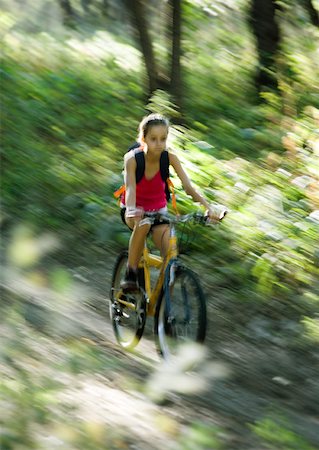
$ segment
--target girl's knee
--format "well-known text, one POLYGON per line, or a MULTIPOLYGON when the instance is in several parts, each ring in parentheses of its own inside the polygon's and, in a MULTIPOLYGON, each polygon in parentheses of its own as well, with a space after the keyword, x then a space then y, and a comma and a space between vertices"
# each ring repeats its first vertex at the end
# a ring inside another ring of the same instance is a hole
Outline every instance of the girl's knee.
POLYGON ((168 247, 169 237, 169 227, 164 225, 157 227, 153 229, 153 239, 154 243, 159 250, 160 250, 162 255, 165 255, 167 251, 168 247))
POLYGON ((132 230, 133 230, 135 226, 135 222, 134 219, 130 218, 126 218, 125 221, 128 227, 132 230))
POLYGON ((150 225, 146 224, 140 226, 139 222, 136 222, 134 226, 134 233, 139 235, 142 236, 147 236, 150 230, 150 225))

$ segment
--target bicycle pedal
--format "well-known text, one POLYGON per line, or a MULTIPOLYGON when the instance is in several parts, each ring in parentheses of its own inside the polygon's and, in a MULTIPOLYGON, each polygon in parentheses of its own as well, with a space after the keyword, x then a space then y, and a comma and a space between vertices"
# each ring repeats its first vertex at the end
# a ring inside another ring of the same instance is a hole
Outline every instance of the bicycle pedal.
POLYGON ((125 312, 122 307, 116 307, 115 310, 116 321, 120 322, 121 318, 127 319, 131 316, 125 312))

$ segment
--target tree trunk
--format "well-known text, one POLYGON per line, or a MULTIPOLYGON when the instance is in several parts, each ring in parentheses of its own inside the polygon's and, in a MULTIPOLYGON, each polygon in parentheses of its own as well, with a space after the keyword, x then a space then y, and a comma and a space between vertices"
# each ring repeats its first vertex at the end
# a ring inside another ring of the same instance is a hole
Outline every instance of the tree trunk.
POLYGON ((303 2, 308 13, 310 17, 311 23, 315 26, 319 27, 319 15, 317 10, 314 6, 312 0, 303 0, 303 2))
POLYGON ((158 73, 154 53, 151 39, 150 35, 148 31, 148 23, 146 18, 146 14, 144 6, 141 0, 127 0, 126 3, 128 8, 131 13, 134 20, 135 28, 138 35, 141 48, 143 55, 147 73, 149 86, 150 95, 159 87, 158 82, 158 73))
POLYGON ((59 3, 61 7, 63 12, 64 18, 63 20, 65 24, 69 24, 73 22, 75 18, 75 14, 71 3, 69 0, 59 0, 59 3))
POLYGON ((181 67, 181 4, 181 0, 170 0, 171 14, 171 62, 170 85, 170 91, 173 100, 176 105, 181 109, 182 103, 182 90, 181 67))
POLYGON ((256 75, 256 84, 259 92, 265 88, 276 89, 278 88, 276 73, 276 57, 278 52, 280 41, 280 32, 278 24, 276 20, 276 0, 251 0, 250 18, 250 22, 256 41, 259 63, 258 71, 256 75))
POLYGON ((81 4, 82 8, 85 13, 89 13, 90 11, 91 0, 81 0, 81 4))
POLYGON ((137 32, 144 59, 145 64, 148 77, 149 87, 149 95, 151 96, 155 90, 160 89, 170 93, 175 104, 181 109, 182 99, 181 67, 180 63, 181 55, 181 0, 169 0, 168 5, 168 15, 169 19, 167 30, 168 30, 169 64, 165 64, 170 68, 163 70, 163 74, 159 72, 159 66, 156 62, 150 34, 148 30, 149 24, 146 15, 145 6, 143 0, 126 0, 126 4, 131 14, 135 28, 137 32))
POLYGON ((101 7, 101 9, 103 16, 108 17, 109 13, 109 4, 108 0, 102 0, 101 7))

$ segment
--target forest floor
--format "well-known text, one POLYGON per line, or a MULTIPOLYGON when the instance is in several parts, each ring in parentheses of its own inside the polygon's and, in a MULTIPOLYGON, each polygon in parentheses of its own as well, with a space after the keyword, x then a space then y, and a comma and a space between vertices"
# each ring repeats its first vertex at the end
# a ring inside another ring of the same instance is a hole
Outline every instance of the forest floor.
POLYGON ((290 346, 290 340, 294 338, 298 324, 288 321, 282 325, 287 331, 285 335, 271 332, 274 328, 272 320, 256 313, 243 328, 235 310, 233 314, 220 304, 208 303, 209 330, 204 349, 188 348, 173 366, 162 360, 156 352, 152 329, 152 318, 148 321, 145 334, 134 352, 125 352, 115 341, 108 311, 108 295, 115 254, 95 246, 88 249, 83 246, 66 255, 48 258, 34 270, 17 270, 3 261, 2 276, 1 326, 0 331, 3 349, 0 365, 7 388, 13 380, 21 380, 20 394, 5 399, 0 417, 4 430, 13 434, 20 419, 16 411, 23 409, 29 417, 26 441, 18 448, 65 449, 127 449, 145 450, 170 449, 240 449, 244 450, 281 449, 319 449, 319 384, 318 377, 319 355, 318 349, 304 350, 302 346, 290 346), (58 290, 52 288, 53 279, 65 279, 68 287, 58 290), (29 402, 22 396, 25 386, 32 386, 34 396, 29 402), (37 401, 40 392, 47 392, 46 401, 37 401))

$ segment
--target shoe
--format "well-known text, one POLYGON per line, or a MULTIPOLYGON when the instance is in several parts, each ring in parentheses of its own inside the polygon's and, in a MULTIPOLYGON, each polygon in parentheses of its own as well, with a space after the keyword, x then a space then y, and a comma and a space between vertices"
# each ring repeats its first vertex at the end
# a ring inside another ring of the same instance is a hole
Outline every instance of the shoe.
POLYGON ((124 279, 122 280, 120 284, 120 288, 124 291, 133 291, 139 289, 137 277, 137 272, 131 268, 127 268, 124 279))

